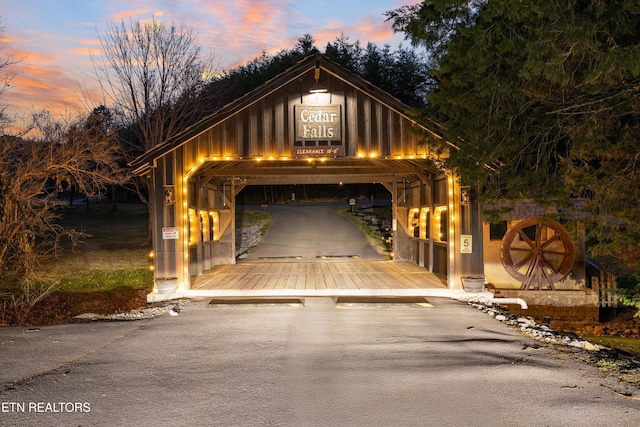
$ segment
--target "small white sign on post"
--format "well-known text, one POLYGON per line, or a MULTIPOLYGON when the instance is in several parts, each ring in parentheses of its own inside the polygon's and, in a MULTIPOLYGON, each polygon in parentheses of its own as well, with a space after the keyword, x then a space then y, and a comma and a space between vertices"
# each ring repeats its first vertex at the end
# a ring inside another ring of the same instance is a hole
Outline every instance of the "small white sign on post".
POLYGON ((465 253, 469 254, 472 253, 472 235, 461 235, 460 248, 460 253, 465 253))
POLYGON ((163 227, 162 230, 162 235, 164 240, 177 240, 179 237, 179 231, 178 227, 163 227))

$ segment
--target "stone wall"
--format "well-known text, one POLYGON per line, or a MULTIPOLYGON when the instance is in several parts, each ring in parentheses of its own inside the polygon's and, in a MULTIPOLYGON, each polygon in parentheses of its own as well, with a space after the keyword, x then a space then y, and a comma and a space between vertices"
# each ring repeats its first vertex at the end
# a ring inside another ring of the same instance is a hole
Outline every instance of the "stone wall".
POLYGON ((540 322, 545 322, 557 324, 576 323, 574 324, 597 322, 599 318, 599 300, 597 292, 590 289, 576 290, 564 290, 546 291, 511 289, 492 289, 498 303, 500 298, 521 298, 527 303, 528 309, 523 309, 518 305, 505 305, 511 313, 519 315, 529 316, 540 322))

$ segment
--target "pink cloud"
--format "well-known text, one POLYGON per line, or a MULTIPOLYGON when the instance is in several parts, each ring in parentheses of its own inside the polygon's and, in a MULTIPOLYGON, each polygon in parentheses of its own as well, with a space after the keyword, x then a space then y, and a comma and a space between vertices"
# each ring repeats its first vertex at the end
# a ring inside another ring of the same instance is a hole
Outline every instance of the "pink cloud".
POLYGON ((77 55, 80 57, 86 57, 94 55, 94 56, 98 54, 101 48, 101 44, 100 40, 96 39, 84 39, 79 42, 80 47, 71 48, 69 51, 75 55, 77 55))
POLYGON ((273 22, 273 10, 264 2, 249 2, 245 1, 240 3, 240 7, 246 10, 242 15, 244 27, 249 28, 261 27, 268 22, 273 22))
POLYGON ((273 53, 282 47, 293 47, 285 44, 293 38, 285 31, 287 27, 301 19, 292 9, 290 2, 279 0, 241 0, 234 3, 214 4, 206 2, 201 3, 203 8, 199 14, 200 18, 193 23, 203 42, 213 48, 214 53, 221 61, 228 68, 247 61, 259 54, 263 49, 273 53))
MULTIPOLYGON (((23 61, 18 66, 19 74, 12 83, 12 87, 3 96, 0 103, 9 103, 15 106, 55 105, 60 102, 76 105, 83 104, 81 92, 85 92, 98 99, 99 93, 92 78, 93 70, 90 55, 99 56, 100 46, 96 33, 103 34, 107 23, 133 20, 148 21, 153 17, 167 24, 185 25, 194 30, 205 54, 211 50, 221 68, 230 69, 245 63, 265 51, 272 54, 282 49, 291 49, 301 35, 309 33, 315 38, 317 46, 321 49, 344 33, 353 42, 360 40, 363 45, 370 41, 379 44, 396 42, 391 40, 402 40, 401 36, 393 37, 390 23, 384 21, 383 10, 363 7, 364 0, 360 4, 361 13, 352 11, 347 19, 339 10, 329 11, 321 8, 325 0, 318 0, 317 10, 309 7, 310 2, 300 2, 296 0, 241 0, 231 1, 191 0, 109 0, 93 15, 81 17, 82 21, 73 21, 73 14, 68 14, 70 21, 47 27, 25 24, 26 28, 16 31, 7 26, 3 39, 23 61), (79 86, 89 86, 81 90, 79 86)), ((408 4, 416 4, 416 0, 394 0, 388 10, 408 4)), ((20 9, 28 23, 30 8, 24 8, 20 9)), ((345 12, 355 6, 350 2, 344 2, 345 12)))
POLYGON ((53 67, 42 68, 30 67, 26 67, 23 73, 17 74, 12 81, 10 89, 3 94, 3 101, 15 108, 19 108, 25 110, 30 110, 33 106, 44 104, 49 106, 59 104, 62 102, 74 105, 79 107, 81 103, 80 89, 78 81, 68 77, 61 69, 53 67))
POLYGON ((80 88, 81 74, 70 72, 65 63, 59 63, 55 55, 21 50, 15 52, 22 60, 10 69, 14 76, 9 87, 2 97, 2 103, 8 105, 11 111, 17 111, 24 115, 32 110, 45 108, 52 109, 57 109, 60 105, 65 104, 73 108, 82 108, 83 102, 80 88))
POLYGON ((356 22, 353 28, 357 33, 362 35, 360 38, 361 41, 378 43, 383 43, 393 37, 393 31, 390 25, 382 20, 369 17, 369 18, 362 19, 356 22))
POLYGON ((95 55, 96 51, 97 50, 93 49, 84 47, 82 48, 74 48, 69 51, 75 55, 82 56, 88 56, 95 55))
POLYGON ((126 22, 132 18, 137 18, 143 15, 150 16, 154 13, 147 9, 139 9, 135 10, 126 10, 117 12, 111 15, 109 18, 117 23, 122 21, 126 22))

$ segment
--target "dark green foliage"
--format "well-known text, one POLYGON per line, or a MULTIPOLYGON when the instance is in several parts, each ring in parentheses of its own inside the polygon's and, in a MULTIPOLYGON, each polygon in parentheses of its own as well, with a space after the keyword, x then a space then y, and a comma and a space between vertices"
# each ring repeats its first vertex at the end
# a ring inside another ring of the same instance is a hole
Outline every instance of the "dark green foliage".
MULTIPOLYGON (((393 52, 386 44, 382 49, 369 42, 364 50, 358 41, 351 43, 347 37, 343 35, 332 43, 328 43, 324 53, 328 58, 372 83, 412 107, 421 107, 425 105, 425 98, 428 87, 432 80, 429 74, 426 58, 413 49, 400 47, 393 52)), ((269 55, 265 52, 260 56, 239 67, 227 71, 219 78, 208 86, 207 91, 217 94, 216 106, 220 107, 242 96, 280 74, 307 56, 318 51, 311 35, 307 34, 299 38, 294 48, 289 50, 282 50, 274 55, 269 55)))
POLYGON ((230 70, 225 71, 221 77, 217 78, 206 87, 206 92, 213 94, 214 108, 219 108, 251 91, 275 77, 294 65, 305 57, 317 51, 315 47, 313 38, 308 34, 298 39, 296 46, 290 50, 282 50, 274 55, 269 55, 265 52, 245 64, 230 70))
POLYGON ((428 101, 434 107, 420 111, 420 120, 434 120, 442 124, 445 137, 460 148, 451 152, 445 166, 459 172, 465 182, 482 184, 484 200, 527 199, 571 209, 577 199, 582 200, 580 214, 589 222, 588 235, 592 255, 613 255, 623 267, 640 268, 640 187, 640 145, 637 139, 640 129, 640 4, 636 1, 567 1, 545 0, 530 2, 515 0, 487 0, 483 1, 437 0, 403 8, 387 13, 396 30, 405 32, 414 44, 424 46, 434 59, 433 75, 437 80, 437 89, 429 94, 428 101))
POLYGON ((640 288, 636 287, 635 289, 617 289, 612 291, 612 292, 624 306, 632 307, 637 310, 634 317, 640 317, 640 288))
POLYGON ((359 41, 350 44, 348 37, 343 35, 332 43, 328 43, 325 50, 325 55, 343 67, 362 77, 377 87, 389 93, 411 107, 425 107, 426 93, 433 80, 428 71, 428 63, 427 58, 414 49, 406 48, 400 46, 393 52, 388 44, 380 48, 372 43, 368 43, 365 49, 361 47, 359 41))

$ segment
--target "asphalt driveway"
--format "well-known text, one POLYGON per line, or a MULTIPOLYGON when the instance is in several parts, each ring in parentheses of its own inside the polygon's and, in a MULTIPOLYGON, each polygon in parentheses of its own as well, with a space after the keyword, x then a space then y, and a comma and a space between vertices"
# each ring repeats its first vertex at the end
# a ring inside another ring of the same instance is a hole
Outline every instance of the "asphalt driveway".
POLYGON ((362 232, 348 219, 335 211, 342 205, 333 203, 321 204, 305 205, 270 205, 267 211, 274 215, 274 220, 272 225, 266 233, 262 242, 250 252, 246 260, 259 260, 263 258, 297 258, 303 260, 314 260, 319 257, 328 256, 356 256, 360 259, 385 259, 389 257, 376 252, 362 232))
POLYGON ((76 425, 107 426, 119 425, 226 426, 510 426, 637 426, 640 419, 640 401, 615 394, 616 384, 599 371, 533 341, 512 328, 461 302, 434 298, 424 305, 354 304, 340 308, 330 298, 310 298, 303 305, 287 304, 210 307, 207 300, 191 301, 179 315, 139 321, 78 324, 45 327, 31 331, 25 328, 0 328, 0 372, 3 388, 0 394, 0 426, 76 425))

